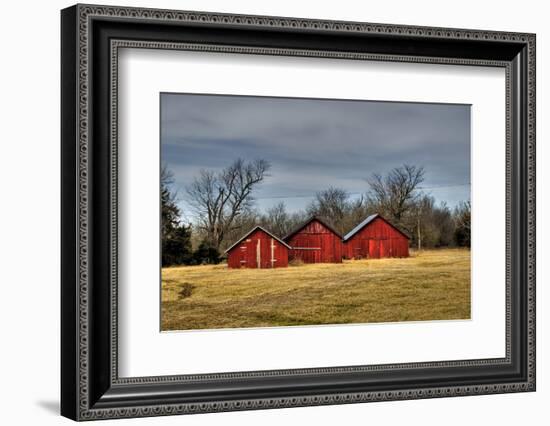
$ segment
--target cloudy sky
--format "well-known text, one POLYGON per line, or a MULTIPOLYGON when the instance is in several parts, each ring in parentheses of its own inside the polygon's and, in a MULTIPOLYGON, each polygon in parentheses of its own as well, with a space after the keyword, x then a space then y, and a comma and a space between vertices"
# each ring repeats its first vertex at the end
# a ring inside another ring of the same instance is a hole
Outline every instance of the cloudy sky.
POLYGON ((466 105, 333 100, 180 94, 162 93, 161 98, 161 160, 174 173, 175 181, 184 215, 189 218, 190 211, 184 200, 184 189, 202 169, 221 170, 238 157, 249 160, 263 158, 271 162, 270 175, 256 193, 258 207, 263 210, 281 201, 285 202, 289 211, 301 210, 309 203, 317 191, 333 186, 344 188, 355 197, 368 190, 366 180, 373 172, 384 174, 393 168, 406 163, 425 167, 426 173, 422 187, 439 201, 446 201, 451 207, 470 197, 470 106, 466 105))

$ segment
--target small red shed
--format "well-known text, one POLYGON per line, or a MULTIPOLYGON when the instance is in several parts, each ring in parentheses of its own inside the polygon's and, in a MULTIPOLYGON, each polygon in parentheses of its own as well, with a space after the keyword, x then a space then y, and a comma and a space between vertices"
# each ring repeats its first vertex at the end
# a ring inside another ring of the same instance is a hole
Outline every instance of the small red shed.
POLYGON ((227 263, 229 268, 265 268, 288 267, 288 255, 290 247, 288 244, 260 226, 256 226, 224 252, 228 255, 227 263))
POLYGON ((286 236, 284 237, 284 241, 290 245, 291 249, 289 255, 290 260, 299 259, 306 263, 342 263, 342 239, 341 235, 325 222, 319 218, 312 217, 306 221, 286 236))
POLYGON ((410 238, 407 235, 377 213, 368 217, 343 237, 345 256, 350 259, 397 257, 409 257, 409 242, 410 238))

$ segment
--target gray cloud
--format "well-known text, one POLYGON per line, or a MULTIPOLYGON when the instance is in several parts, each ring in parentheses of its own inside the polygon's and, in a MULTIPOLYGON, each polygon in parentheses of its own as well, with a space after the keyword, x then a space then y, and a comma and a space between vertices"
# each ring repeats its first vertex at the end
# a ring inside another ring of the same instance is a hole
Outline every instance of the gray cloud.
MULTIPOLYGON (((426 180, 423 186, 439 201, 445 201, 451 206, 470 197, 470 107, 466 105, 278 98, 181 94, 165 94, 161 95, 161 158, 175 174, 175 184, 181 194, 200 169, 222 169, 239 156, 246 159, 265 158, 272 163, 271 175, 256 194, 259 208, 263 209, 283 200, 291 210, 303 208, 317 191, 330 185, 342 187, 352 193, 361 193, 367 190, 365 179, 374 172, 383 173, 406 162, 426 167, 426 180)), ((188 211, 183 199, 180 207, 188 211)))

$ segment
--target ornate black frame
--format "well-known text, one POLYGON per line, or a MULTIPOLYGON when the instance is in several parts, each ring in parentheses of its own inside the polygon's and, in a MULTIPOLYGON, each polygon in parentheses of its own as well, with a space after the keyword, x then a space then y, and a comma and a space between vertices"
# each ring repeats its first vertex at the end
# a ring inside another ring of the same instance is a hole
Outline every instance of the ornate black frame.
POLYGON ((62 46, 62 269, 61 414, 75 420, 253 409, 527 391, 535 391, 535 35, 530 34, 314 20, 82 5, 76 5, 61 12, 62 46), (292 55, 350 59, 494 66, 506 68, 507 136, 507 227, 506 231, 507 335, 506 358, 389 365, 330 367, 318 369, 262 371, 185 376, 119 378, 117 366, 117 224, 116 219, 117 183, 116 121, 117 115, 117 52, 120 47, 182 49, 275 55, 292 55))

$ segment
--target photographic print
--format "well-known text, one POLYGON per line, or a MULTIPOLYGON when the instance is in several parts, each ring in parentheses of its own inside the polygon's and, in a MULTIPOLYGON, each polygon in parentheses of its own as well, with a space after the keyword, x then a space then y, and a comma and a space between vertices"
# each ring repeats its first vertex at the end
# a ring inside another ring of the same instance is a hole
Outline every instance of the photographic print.
POLYGON ((298 326, 471 319, 470 239, 470 105, 456 104, 172 93, 160 93, 161 193, 161 331, 298 326))

